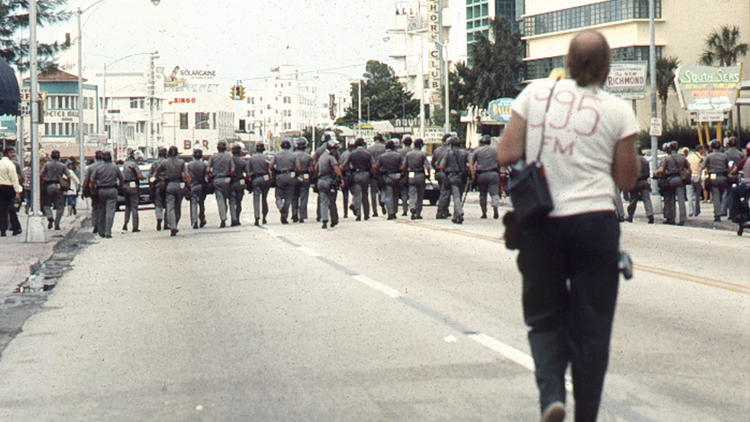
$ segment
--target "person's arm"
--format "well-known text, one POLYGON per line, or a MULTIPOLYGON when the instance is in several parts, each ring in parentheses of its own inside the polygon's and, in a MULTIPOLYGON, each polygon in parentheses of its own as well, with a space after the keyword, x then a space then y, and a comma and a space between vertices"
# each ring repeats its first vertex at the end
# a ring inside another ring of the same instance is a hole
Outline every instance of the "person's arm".
POLYGON ((618 141, 615 146, 614 157, 612 168, 612 176, 617 186, 623 191, 629 191, 633 189, 640 173, 640 163, 637 157, 635 146, 636 133, 618 141))
POLYGON ((335 159, 331 160, 331 165, 335 173, 340 186, 343 190, 344 186, 344 182, 342 173, 335 159))
POLYGON ((187 187, 191 185, 191 178, 188 172, 187 171, 187 167, 185 163, 183 163, 182 168, 182 175, 183 179, 186 183, 187 187))
POLYGON ((74 182, 76 185, 80 186, 80 181, 78 177, 76 176, 75 172, 70 169, 67 169, 67 173, 70 180, 74 182))
POLYGON ((505 166, 514 163, 525 156, 526 120, 521 115, 514 111, 509 122, 504 131, 501 139, 498 144, 497 153, 497 161, 499 166, 505 166))

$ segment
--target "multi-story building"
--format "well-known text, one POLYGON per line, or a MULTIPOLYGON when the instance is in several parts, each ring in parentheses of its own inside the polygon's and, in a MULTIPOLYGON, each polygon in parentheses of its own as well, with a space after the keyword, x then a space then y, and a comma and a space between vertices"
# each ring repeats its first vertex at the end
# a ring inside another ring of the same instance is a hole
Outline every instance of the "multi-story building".
POLYGON ((239 119, 244 120, 246 130, 254 132, 266 140, 285 135, 294 136, 301 134, 305 129, 312 126, 317 117, 316 105, 318 101, 316 87, 313 81, 301 78, 298 71, 294 66, 282 65, 271 70, 271 75, 264 80, 257 86, 247 90, 243 111, 239 119))
POLYGON ((514 25, 519 21, 524 5, 524 0, 465 0, 466 6, 466 35, 467 51, 470 51, 471 44, 475 43, 479 35, 489 37, 490 19, 501 16, 505 18, 514 25))
MULTIPOLYGON (((589 0, 536 0, 526 2, 523 17, 523 32, 526 45, 526 78, 530 80, 547 77, 552 69, 565 66, 565 57, 570 40, 578 32, 584 29, 593 28, 602 32, 610 44, 613 62, 630 61, 649 61, 649 0, 611 0, 594 2, 589 0)), ((723 25, 737 26, 745 43, 750 37, 750 2, 744 1, 723 0, 712 3, 710 7, 698 0, 654 0, 655 14, 655 44, 657 57, 668 56, 679 58, 680 64, 698 64, 705 47, 705 40, 710 32, 718 29, 723 25), (696 25, 698 14, 700 25, 696 25)), ((642 127, 647 127, 650 116, 650 95, 647 91, 645 99, 637 101, 637 114, 642 127)), ((670 91, 668 117, 676 116, 685 123, 689 120, 689 115, 681 111, 674 92, 670 91)), ((750 66, 744 66, 742 80, 750 79, 750 66)), ((742 121, 749 121, 750 109, 743 112, 742 121)), ((750 56, 739 59, 748 62, 750 56)))
POLYGON ((318 107, 315 125, 319 128, 330 128, 334 126, 336 120, 342 117, 346 114, 346 110, 353 105, 349 90, 341 90, 335 93, 329 93, 326 98, 319 98, 318 107))

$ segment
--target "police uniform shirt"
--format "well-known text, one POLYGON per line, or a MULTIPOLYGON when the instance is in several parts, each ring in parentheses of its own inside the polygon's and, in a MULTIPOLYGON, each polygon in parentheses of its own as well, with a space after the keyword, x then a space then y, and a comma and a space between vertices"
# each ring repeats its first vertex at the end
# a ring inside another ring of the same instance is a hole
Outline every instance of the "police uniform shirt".
POLYGON ((458 161, 466 159, 457 148, 452 148, 450 149, 446 149, 440 161, 439 166, 442 167, 445 165, 444 171, 447 173, 457 173, 461 172, 462 168, 458 161))
POLYGON ((408 146, 404 146, 399 149, 398 150, 397 152, 405 159, 408 153, 412 151, 412 147, 408 146))
POLYGON ((641 164, 640 169, 639 179, 647 179, 650 175, 650 171, 649 164, 648 160, 644 157, 641 156, 639 159, 641 164))
POLYGON ((171 182, 180 181, 182 180, 182 174, 185 170, 185 162, 181 159, 175 157, 171 157, 162 162, 157 170, 160 176, 171 182))
POLYGON ((376 142, 375 144, 371 145, 368 149, 373 158, 376 162, 380 155, 384 153, 386 149, 385 150, 385 145, 382 143, 376 142))
POLYGON ((732 162, 732 165, 738 165, 740 161, 744 158, 742 153, 738 149, 734 147, 731 147, 726 150, 725 154, 727 157, 728 162, 732 162))
POLYGON ((472 162, 476 164, 476 170, 477 172, 493 170, 497 170, 497 148, 487 145, 479 147, 475 150, 472 156, 472 162))
POLYGON ((347 149, 347 150, 342 153, 339 159, 339 164, 343 166, 343 163, 347 162, 350 155, 351 155, 351 151, 347 149))
POLYGON ((360 146, 355 149, 347 158, 347 169, 355 171, 370 171, 374 163, 374 159, 368 150, 360 146))
POLYGON ((275 155, 273 159, 273 167, 275 172, 280 173, 290 172, 294 170, 296 158, 294 154, 290 151, 286 150, 282 150, 275 155))
POLYGON ((325 176, 327 175, 334 176, 334 167, 338 165, 336 158, 326 150, 320 157, 318 163, 318 176, 325 176))
POLYGON ((190 176, 192 185, 196 185, 204 183, 205 181, 206 168, 207 168, 206 164, 201 160, 197 159, 193 159, 190 163, 187 164, 187 171, 190 176))
POLYGON ((709 173, 713 173, 722 174, 726 175, 728 167, 728 159, 725 153, 721 152, 710 152, 706 157, 704 161, 706 167, 709 173))
POLYGON ((232 156, 233 163, 235 171, 233 178, 234 181, 239 180, 245 177, 247 173, 248 164, 246 160, 241 157, 237 156, 232 156))
POLYGON ((665 174, 670 175, 679 175, 681 169, 686 168, 690 168, 686 158, 682 155, 675 152, 670 154, 669 158, 666 162, 665 169, 665 174))
POLYGON ((315 150, 314 154, 314 158, 316 162, 317 162, 324 153, 327 152, 327 146, 325 142, 315 150))
POLYGON ((217 177, 226 177, 230 175, 232 170, 235 169, 235 165, 233 157, 230 153, 226 152, 221 152, 223 153, 218 153, 211 156, 208 163, 208 166, 211 172, 212 176, 217 177))
POLYGON ((263 175, 268 174, 268 163, 267 158, 265 154, 260 152, 254 153, 248 163, 249 172, 255 177, 263 175))
POLYGON ((95 181, 95 188, 101 188, 116 187, 123 179, 123 175, 119 168, 115 164, 110 162, 111 163, 101 163, 92 173, 92 177, 95 181))
POLYGON ((438 147, 433 151, 432 162, 433 167, 438 168, 440 167, 440 164, 446 151, 450 151, 450 147, 444 144, 438 147))
POLYGON ((125 182, 137 181, 138 179, 139 170, 137 164, 132 160, 128 160, 124 163, 122 171, 125 182))
POLYGON ((45 176, 45 181, 50 182, 58 182, 63 175, 67 173, 67 167, 63 164, 56 160, 52 160, 54 161, 47 162, 43 167, 41 171, 41 175, 45 176))
POLYGON ((426 153, 420 150, 412 150, 407 154, 405 158, 407 166, 407 170, 413 172, 420 172, 424 171, 427 158, 426 153))
POLYGON ((398 152, 394 151, 387 151, 378 157, 377 162, 378 167, 382 173, 394 173, 399 172, 402 164, 402 157, 398 152))
POLYGON ((310 167, 312 163, 312 158, 307 152, 302 150, 299 150, 294 153, 295 161, 295 167, 299 168, 301 172, 307 173, 310 171, 310 167))
POLYGON ((160 158, 162 157, 158 158, 151 164, 149 172, 150 176, 153 176, 156 172, 160 165, 164 160, 164 158, 160 158))
POLYGON ((102 162, 98 161, 94 161, 93 163, 87 166, 85 173, 85 179, 91 180, 91 178, 96 168, 102 164, 102 162))

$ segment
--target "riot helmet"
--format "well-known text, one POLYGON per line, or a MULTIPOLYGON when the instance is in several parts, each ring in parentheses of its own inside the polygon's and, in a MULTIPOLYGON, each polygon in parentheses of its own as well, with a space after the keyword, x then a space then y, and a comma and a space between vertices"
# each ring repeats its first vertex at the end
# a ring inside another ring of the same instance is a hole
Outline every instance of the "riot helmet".
POLYGON ((488 134, 484 134, 480 139, 480 144, 485 145, 489 145, 491 142, 491 136, 488 134))

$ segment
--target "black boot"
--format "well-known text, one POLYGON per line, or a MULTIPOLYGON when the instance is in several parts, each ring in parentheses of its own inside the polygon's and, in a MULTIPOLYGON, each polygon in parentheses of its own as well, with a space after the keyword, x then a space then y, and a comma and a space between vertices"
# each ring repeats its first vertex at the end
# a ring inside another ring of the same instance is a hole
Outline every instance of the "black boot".
POLYGON ((282 216, 280 218, 281 224, 288 224, 288 221, 286 217, 282 216))
POLYGON ((156 228, 157 231, 161 231, 162 229, 162 221, 161 219, 157 219, 156 228))
POLYGON ((292 221, 296 223, 297 221, 298 223, 299 219, 297 215, 293 215, 292 217, 292 221))
POLYGON ((498 209, 497 207, 493 207, 493 219, 497 219, 499 218, 499 214, 498 209))
POLYGON ((482 212, 482 214, 480 218, 481 219, 487 219, 487 215, 486 212, 482 212))
POLYGON ((258 218, 256 218, 254 224, 255 226, 259 226, 260 225, 259 222, 260 219, 258 218))
POLYGON ((219 228, 224 228, 226 227, 226 223, 225 220, 221 220, 219 228))
POLYGON ((322 223, 322 227, 320 228, 324 229, 327 229, 327 221, 323 221, 322 223))
POLYGON ((48 229, 52 229, 54 220, 52 219, 48 219, 48 229))
POLYGON ((127 231, 127 224, 124 224, 122 227, 123 232, 124 231, 127 231))

